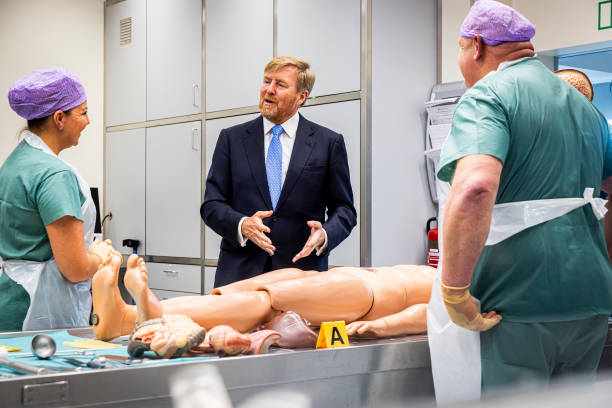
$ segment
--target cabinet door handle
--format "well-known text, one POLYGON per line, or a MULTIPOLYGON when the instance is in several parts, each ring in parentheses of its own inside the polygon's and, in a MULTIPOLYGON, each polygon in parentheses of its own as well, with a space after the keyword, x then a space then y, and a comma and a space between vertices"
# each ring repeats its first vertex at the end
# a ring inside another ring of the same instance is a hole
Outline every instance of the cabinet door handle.
POLYGON ((200 149, 200 144, 201 140, 199 136, 199 131, 197 128, 193 128, 192 131, 192 149, 196 151, 199 151, 200 149))
POLYGON ((165 270, 163 271, 167 276, 171 276, 174 277, 178 276, 178 271, 169 270, 165 270))
POLYGON ((194 107, 199 107, 198 97, 198 93, 199 85, 197 84, 193 84, 192 88, 192 92, 193 100, 192 102, 194 107))

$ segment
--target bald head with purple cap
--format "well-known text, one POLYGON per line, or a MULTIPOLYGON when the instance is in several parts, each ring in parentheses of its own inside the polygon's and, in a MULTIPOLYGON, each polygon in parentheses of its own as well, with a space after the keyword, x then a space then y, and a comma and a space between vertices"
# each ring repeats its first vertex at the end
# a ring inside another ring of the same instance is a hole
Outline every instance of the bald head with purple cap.
POLYGON ((461 27, 461 35, 459 41, 460 49, 458 62, 467 87, 471 87, 490 72, 497 70, 500 63, 535 55, 534 48, 530 40, 535 34, 535 27, 522 15, 511 7, 493 0, 478 0, 471 8, 461 27))
POLYGON ((491 46, 495 46, 505 42, 518 42, 529 41, 535 34, 535 27, 530 21, 521 14, 512 8, 497 1, 491 0, 478 0, 471 8, 461 27, 461 36, 467 38, 474 38, 477 34, 481 37, 484 43, 491 46))

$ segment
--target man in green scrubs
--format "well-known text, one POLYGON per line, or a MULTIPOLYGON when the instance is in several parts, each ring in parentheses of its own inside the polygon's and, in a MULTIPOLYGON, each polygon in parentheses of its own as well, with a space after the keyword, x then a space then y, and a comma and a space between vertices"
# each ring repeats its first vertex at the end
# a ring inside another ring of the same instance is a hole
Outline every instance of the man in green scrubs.
POLYGON ((496 244, 485 247, 495 204, 552 199, 582 197, 584 189, 593 186, 598 197, 600 185, 605 191, 612 191, 612 141, 605 118, 586 98, 564 81, 558 78, 536 58, 531 42, 535 29, 528 20, 511 8, 491 0, 478 0, 463 23, 460 41, 459 64, 468 89, 456 107, 451 132, 441 154, 438 178, 452 183, 445 210, 443 229, 442 294, 448 314, 456 324, 480 332, 482 390, 486 392, 503 385, 535 380, 546 382, 560 374, 594 375, 607 335, 607 320, 612 310, 612 273, 601 223, 588 205, 520 232, 496 244), (480 314, 470 294, 481 301, 480 314))

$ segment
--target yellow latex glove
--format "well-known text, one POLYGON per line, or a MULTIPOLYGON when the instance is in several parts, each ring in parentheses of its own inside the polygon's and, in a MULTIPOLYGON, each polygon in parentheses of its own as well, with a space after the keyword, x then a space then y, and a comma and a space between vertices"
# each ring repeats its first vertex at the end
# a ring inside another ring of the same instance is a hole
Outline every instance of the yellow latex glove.
POLYGON ((445 285, 441 283, 442 296, 447 310, 450 317, 453 322, 458 325, 469 330, 478 331, 486 331, 498 324, 501 320, 502 316, 493 311, 486 313, 479 313, 475 303, 469 291, 469 285, 462 287, 453 287, 445 285))
POLYGON ((101 264, 105 262, 110 256, 114 255, 121 256, 121 254, 113 248, 111 240, 100 241, 95 239, 90 245, 88 251, 89 254, 97 255, 101 260, 101 264))

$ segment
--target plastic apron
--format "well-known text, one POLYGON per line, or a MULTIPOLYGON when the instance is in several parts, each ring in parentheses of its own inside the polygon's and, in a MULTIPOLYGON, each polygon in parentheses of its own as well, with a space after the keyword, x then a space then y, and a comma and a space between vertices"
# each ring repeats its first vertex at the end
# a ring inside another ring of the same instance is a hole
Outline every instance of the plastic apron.
MULTIPOLYGON (((92 303, 90 290, 91 286, 91 279, 79 282, 73 283, 66 279, 59 270, 53 257, 45 262, 17 260, 5 260, 3 264, 0 257, 0 264, 2 271, 26 290, 30 298, 30 305, 21 330, 38 330, 60 328, 83 327, 89 325, 89 316, 91 312, 92 303)), ((77 177, 80 189, 87 199, 82 206, 84 238, 86 247, 93 241, 96 213, 89 186, 73 166, 67 163, 77 177)), ((26 130, 23 134, 24 139, 29 145, 55 157, 57 157, 44 142, 40 137, 26 130)))
MULTIPOLYGON (((433 285, 430 301, 427 310, 428 336, 436 400, 439 405, 468 401, 479 400, 481 393, 481 371, 480 332, 471 331, 458 326, 451 321, 443 302, 440 286, 443 263, 440 257, 437 275, 433 285)), ((494 245, 525 229, 562 216, 589 203, 597 219, 602 219, 606 212, 605 200, 593 197, 594 188, 586 188, 582 198, 566 198, 526 201, 494 205, 489 235, 485 245, 494 245)), ((443 219, 445 202, 450 188, 449 183, 437 181, 440 200, 440 214, 443 219)), ((442 243, 443 229, 440 227, 439 242, 442 243)), ((481 303, 474 298, 479 308, 481 303)), ((441 218, 440 226, 444 224, 441 218)), ((440 247, 440 253, 444 248, 440 247)))

